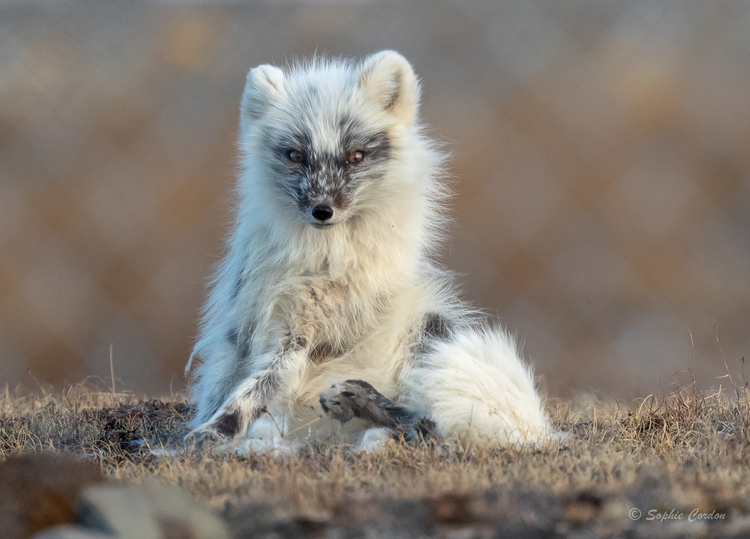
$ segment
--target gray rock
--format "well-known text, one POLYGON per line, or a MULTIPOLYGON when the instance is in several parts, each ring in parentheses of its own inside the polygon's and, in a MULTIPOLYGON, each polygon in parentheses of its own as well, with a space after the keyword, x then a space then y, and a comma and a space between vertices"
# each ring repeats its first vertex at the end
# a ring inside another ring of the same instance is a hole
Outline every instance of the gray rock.
POLYGON ((229 539, 229 535, 223 522, 213 513, 193 500, 182 490, 177 487, 153 481, 147 481, 139 485, 128 486, 122 485, 109 485, 93 486, 85 489, 79 499, 78 506, 79 523, 91 529, 112 534, 122 539, 229 539))

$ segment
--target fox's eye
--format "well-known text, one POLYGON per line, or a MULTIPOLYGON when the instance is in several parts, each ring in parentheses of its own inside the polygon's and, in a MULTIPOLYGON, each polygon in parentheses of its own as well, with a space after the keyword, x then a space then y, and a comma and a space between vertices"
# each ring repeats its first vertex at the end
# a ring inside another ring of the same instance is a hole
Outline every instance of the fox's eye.
POLYGON ((364 157, 364 153, 361 151, 352 151, 347 155, 347 159, 346 159, 348 163, 353 164, 359 163, 364 157))
POLYGON ((305 159, 303 154, 300 151, 296 150, 290 150, 287 155, 288 155, 289 160, 295 163, 302 163, 305 159))

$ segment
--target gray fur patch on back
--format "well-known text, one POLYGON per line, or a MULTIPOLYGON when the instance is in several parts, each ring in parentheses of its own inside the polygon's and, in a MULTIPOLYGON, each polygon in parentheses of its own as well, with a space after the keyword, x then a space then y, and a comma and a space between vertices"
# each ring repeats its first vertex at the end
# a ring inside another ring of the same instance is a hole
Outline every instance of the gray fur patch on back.
POLYGON ((430 343, 436 341, 444 341, 450 339, 455 329, 455 325, 453 321, 438 313, 427 313, 423 318, 422 325, 412 348, 413 353, 417 359, 424 354, 430 349, 430 343))
POLYGON ((439 340, 445 340, 449 338, 453 332, 454 326, 453 322, 449 319, 437 313, 427 313, 423 320, 423 334, 427 337, 439 340))

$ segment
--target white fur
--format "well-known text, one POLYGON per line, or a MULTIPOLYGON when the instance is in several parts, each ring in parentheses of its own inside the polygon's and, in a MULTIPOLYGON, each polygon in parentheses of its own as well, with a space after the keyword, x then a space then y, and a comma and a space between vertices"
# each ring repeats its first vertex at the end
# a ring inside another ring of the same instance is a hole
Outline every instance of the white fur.
POLYGON ((547 417, 535 387, 531 369, 520 360, 516 345, 508 334, 499 330, 469 330, 459 334, 452 340, 436 343, 433 351, 406 374, 407 398, 410 405, 435 422, 438 433, 444 436, 462 436, 473 440, 504 445, 530 445, 545 439, 551 434, 547 417))
MULTIPOLYGON (((502 444, 542 441, 550 429, 531 375, 508 335, 497 329, 476 330, 473 314, 456 299, 449 276, 430 260, 442 237, 446 191, 441 178, 443 156, 423 133, 418 119, 419 84, 409 63, 399 54, 385 50, 359 63, 319 59, 283 70, 265 65, 251 70, 242 104, 240 146, 242 157, 236 217, 226 256, 217 270, 193 356, 202 360, 193 372, 192 397, 198 408, 194 426, 208 429, 226 410, 266 406, 270 414, 290 417, 290 435, 326 439, 331 436, 330 421, 319 419, 318 394, 334 382, 353 378, 367 381, 382 393, 431 415, 442 435, 502 444), (269 164, 268 135, 291 129, 306 129, 316 150, 343 152, 335 118, 349 116, 370 131, 387 133, 391 149, 389 162, 372 170, 379 173, 377 181, 365 181, 353 193, 350 206, 335 215, 335 225, 323 230, 312 227, 308 216, 281 185, 287 180, 269 164), (415 359, 415 342, 427 313, 439 313, 455 323, 453 337, 428 343, 415 359), (259 376, 278 368, 284 383, 267 403, 251 398, 259 376), (226 336, 233 331, 249 339, 249 358, 238 357, 238 347, 226 336), (327 342, 336 352, 317 364, 308 359, 315 347, 327 342), (302 343, 299 349, 288 349, 290 335, 302 343)), ((255 427, 244 421, 240 432, 255 438, 255 427)), ((341 432, 354 428, 350 421, 341 432)))
POLYGON ((358 437, 356 446, 359 450, 372 453, 377 453, 384 450, 388 441, 392 438, 392 430, 385 428, 371 428, 363 431, 358 437))
POLYGON ((253 453, 265 453, 277 456, 291 455, 296 453, 301 447, 303 443, 287 437, 287 423, 284 417, 272 418, 269 414, 264 414, 255 421, 245 437, 240 437, 214 448, 217 452, 234 454, 245 457, 253 453))
POLYGON ((243 131, 249 127, 253 120, 258 120, 269 107, 280 95, 283 91, 283 81, 284 75, 282 70, 276 67, 268 65, 262 65, 253 69, 248 73, 241 108, 241 127, 243 131))

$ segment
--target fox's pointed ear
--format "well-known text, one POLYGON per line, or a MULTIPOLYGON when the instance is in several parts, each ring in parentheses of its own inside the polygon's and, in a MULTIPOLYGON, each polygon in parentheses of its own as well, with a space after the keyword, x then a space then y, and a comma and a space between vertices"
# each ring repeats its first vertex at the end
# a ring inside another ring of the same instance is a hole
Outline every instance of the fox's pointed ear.
POLYGON ((370 56, 362 64, 358 79, 358 84, 367 99, 377 102, 381 107, 405 124, 411 123, 415 116, 419 99, 420 90, 417 78, 410 64, 403 56, 396 52, 385 50, 370 56))
POLYGON ((249 71, 241 103, 241 124, 243 129, 252 122, 262 116, 269 107, 280 95, 284 90, 284 74, 282 70, 270 65, 261 65, 249 71))

